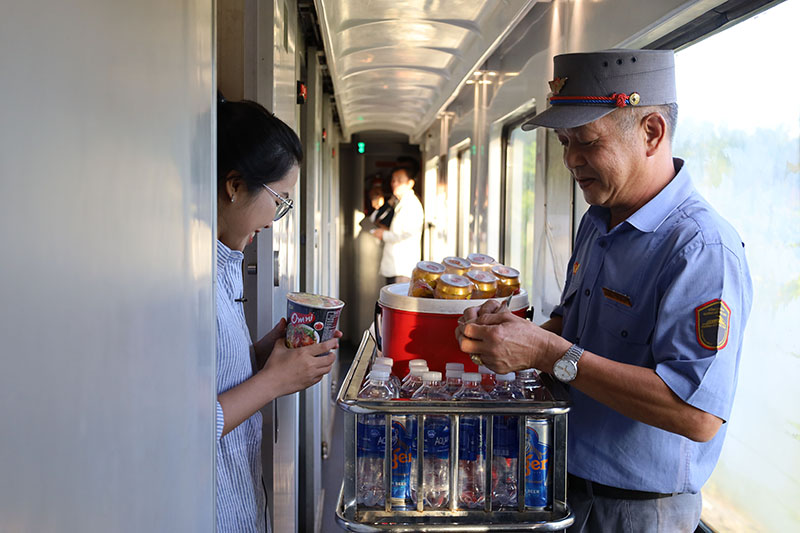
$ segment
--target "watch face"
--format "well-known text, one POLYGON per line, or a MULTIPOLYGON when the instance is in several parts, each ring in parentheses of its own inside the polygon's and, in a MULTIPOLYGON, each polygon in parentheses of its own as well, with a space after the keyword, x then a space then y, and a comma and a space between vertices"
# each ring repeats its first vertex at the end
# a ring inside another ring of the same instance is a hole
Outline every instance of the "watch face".
POLYGON ((569 382, 575 378, 577 369, 575 364, 570 361, 567 361, 563 359, 559 359, 554 365, 553 370, 556 378, 563 382, 569 382))

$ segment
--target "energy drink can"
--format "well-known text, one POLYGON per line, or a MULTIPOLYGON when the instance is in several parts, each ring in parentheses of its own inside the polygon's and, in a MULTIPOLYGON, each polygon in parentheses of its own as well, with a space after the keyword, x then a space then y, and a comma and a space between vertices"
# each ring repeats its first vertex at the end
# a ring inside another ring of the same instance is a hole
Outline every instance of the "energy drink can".
POLYGON ((552 475, 551 470, 552 436, 552 421, 545 419, 526 418, 525 468, 525 504, 528 509, 537 510, 544 510, 550 508, 552 475))

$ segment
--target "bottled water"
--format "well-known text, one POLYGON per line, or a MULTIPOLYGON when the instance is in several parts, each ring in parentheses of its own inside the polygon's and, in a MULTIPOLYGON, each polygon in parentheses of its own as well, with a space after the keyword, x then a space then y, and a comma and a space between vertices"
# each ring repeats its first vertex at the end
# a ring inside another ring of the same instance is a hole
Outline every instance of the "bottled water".
MULTIPOLYGON (((387 384, 392 391, 395 397, 399 397, 399 387, 396 386, 392 380, 391 367, 383 364, 379 364, 375 363, 372 367, 371 373, 378 372, 384 372, 389 375, 387 380, 387 384)), ((369 378, 365 383, 361 390, 363 391, 365 388, 369 386, 369 378)))
MULTIPOLYGON (((460 418, 459 429, 458 474, 458 490, 459 506, 463 508, 478 508, 484 506, 485 482, 486 424, 485 417, 480 415, 465 415, 460 418)), ((481 388, 481 376, 477 373, 463 373, 462 378, 463 384, 461 389, 454 395, 453 400, 470 401, 491 400, 490 394, 481 388)))
POLYGON ((484 390, 489 394, 494 388, 496 381, 495 372, 491 370, 484 366, 479 366, 479 373, 481 376, 481 385, 484 390))
POLYGON ((403 384, 400 390, 400 398, 410 399, 415 391, 422 386, 422 375, 427 372, 427 368, 423 369, 422 367, 417 367, 412 369, 410 376, 403 384))
MULTIPOLYGON (((385 416, 380 414, 358 415, 357 424, 357 504, 369 507, 383 507, 385 501, 384 478, 383 471, 385 447, 385 416)), ((396 397, 388 385, 388 373, 384 371, 372 371, 366 385, 359 394, 359 398, 376 399, 391 399, 396 397)))
POLYGON ((405 384, 407 380, 411 377, 413 369, 418 368, 424 368, 424 372, 428 370, 428 366, 426 361, 422 359, 414 359, 409 361, 408 366, 408 370, 407 374, 403 378, 401 383, 405 384))
POLYGON ((464 365, 460 363, 446 363, 446 382, 444 386, 445 390, 452 396, 461 388, 462 384, 461 376, 462 376, 464 369, 464 365))
POLYGON ((538 372, 534 369, 527 369, 518 372, 516 382, 523 394, 524 398, 529 399, 542 401, 550 399, 549 394, 538 376, 538 372))
MULTIPOLYGON (((423 477, 422 490, 424 506, 436 509, 446 507, 449 501, 449 463, 450 441, 450 418, 445 415, 427 415, 425 421, 424 432, 423 477)), ((450 395, 444 390, 440 372, 426 372, 423 376, 423 384, 412 396, 412 400, 422 400, 445 401, 450 399, 450 395)), ((417 504, 418 486, 416 478, 417 468, 416 459, 412 468, 411 481, 411 494, 413 503, 417 504)))
MULTIPOLYGON (((389 357, 376 357, 374 364, 381 364, 389 366, 391 371, 394 364, 394 360, 389 357)), ((395 389, 399 392, 402 384, 399 378, 390 372, 389 381, 394 385, 395 389)))
MULTIPOLYGON (((518 417, 510 415, 495 415, 493 423, 493 466, 492 477, 493 481, 492 494, 493 503, 500 507, 516 506, 518 479, 517 481, 519 449, 518 417)), ((505 374, 496 375, 497 383, 491 394, 492 400, 503 401, 510 401, 524 398, 523 394, 515 384, 515 374, 513 372, 505 374)))

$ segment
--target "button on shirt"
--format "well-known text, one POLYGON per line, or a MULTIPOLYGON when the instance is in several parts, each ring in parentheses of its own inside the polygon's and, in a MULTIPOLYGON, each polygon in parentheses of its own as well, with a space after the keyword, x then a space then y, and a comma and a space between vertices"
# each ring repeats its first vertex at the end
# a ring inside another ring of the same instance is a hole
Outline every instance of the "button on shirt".
MULTIPOLYGON (((217 447, 216 464, 217 486, 217 533, 263 533, 267 526, 265 522, 266 500, 263 488, 261 454, 262 424, 261 413, 257 412, 223 437, 224 415, 221 406, 217 401, 217 447)), ((222 393, 242 383, 253 375, 251 360, 252 342, 245 319, 242 303, 234 300, 242 298, 243 290, 242 269, 243 253, 229 248, 217 241, 217 282, 216 286, 217 334, 217 394, 222 393)))
MULTIPOLYGON (((752 286, 740 236, 695 190, 681 160, 675 159, 676 176, 658 195, 621 224, 608 231, 609 209, 592 205, 580 223, 561 303, 551 314, 563 316, 563 337, 598 355, 620 362, 654 369, 671 390, 686 403, 728 421, 736 385, 743 333, 752 302, 752 286), (709 334, 708 308, 721 299, 730 312, 721 314, 709 334)), ((711 441, 703 444, 629 418, 571 388, 573 407, 569 416, 568 447, 569 472, 583 478, 620 488, 665 493, 698 492, 717 463, 726 430, 725 423, 711 441)))

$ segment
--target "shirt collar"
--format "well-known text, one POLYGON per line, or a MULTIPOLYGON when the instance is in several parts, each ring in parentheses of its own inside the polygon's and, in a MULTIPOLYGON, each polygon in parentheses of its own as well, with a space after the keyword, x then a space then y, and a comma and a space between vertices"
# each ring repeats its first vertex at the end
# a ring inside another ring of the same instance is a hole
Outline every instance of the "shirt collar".
POLYGON ((224 270, 228 266, 232 264, 240 264, 244 257, 243 252, 231 249, 221 242, 222 241, 217 240, 217 266, 220 271, 224 270))
MULTIPOLYGON (((627 223, 642 232, 647 233, 656 231, 660 226, 679 205, 689 197, 694 190, 689 173, 682 159, 673 158, 674 167, 677 172, 673 179, 654 197, 626 220, 627 223)), ((588 212, 594 223, 602 233, 608 233, 609 211, 606 207, 591 206, 588 212)))

